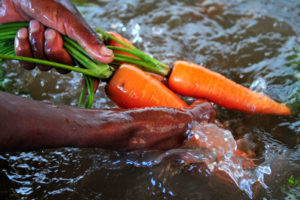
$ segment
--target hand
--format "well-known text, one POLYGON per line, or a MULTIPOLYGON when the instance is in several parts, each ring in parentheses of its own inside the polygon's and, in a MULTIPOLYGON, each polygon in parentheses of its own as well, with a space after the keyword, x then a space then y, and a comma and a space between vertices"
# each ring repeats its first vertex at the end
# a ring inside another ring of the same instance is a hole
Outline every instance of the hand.
MULTIPOLYGON (((0 0, 0 24, 4 23, 20 21, 28 21, 32 19, 37 19, 30 22, 29 30, 22 29, 18 32, 16 40, 16 50, 18 55, 29 56, 34 55, 35 57, 43 59, 47 57, 51 60, 60 62, 66 60, 65 64, 70 64, 70 58, 62 47, 62 43, 61 36, 56 31, 62 34, 64 34, 77 41, 87 52, 90 55, 97 60, 104 63, 110 63, 113 59, 113 54, 111 50, 107 49, 91 28, 85 21, 76 8, 69 0, 42 0, 44 1, 36 0, 0 0), (55 30, 45 30, 45 47, 43 47, 44 39, 44 26, 54 29, 55 30), (24 41, 29 39, 33 52, 30 52, 30 47, 29 43, 24 41)), ((40 66, 40 70, 48 70, 49 66, 40 66)), ((29 69, 33 67, 27 64, 24 66, 29 69)))
MULTIPOLYGON (((90 130, 82 131, 87 133, 79 141, 81 142, 76 146, 91 147, 100 146, 104 148, 129 151, 130 150, 167 150, 173 148, 179 147, 187 137, 194 125, 201 121, 210 122, 214 120, 215 114, 215 110, 209 102, 201 100, 196 100, 191 106, 185 109, 179 109, 156 107, 139 109, 125 110, 116 110, 105 115, 106 119, 100 119, 99 111, 88 110, 89 114, 91 114, 89 123, 90 127, 86 128, 90 130), (91 123, 97 125, 91 128, 91 123)), ((80 116, 85 118, 88 116, 80 116)))
MULTIPOLYGON (((31 20, 29 24, 29 29, 25 28, 20 29, 17 33, 15 40, 15 49, 16 55, 20 56, 29 57, 33 57, 46 60, 47 59, 52 61, 61 63, 69 65, 73 65, 73 60, 67 52, 63 47, 63 41, 61 35, 56 31, 52 29, 48 29, 44 31, 45 29, 43 25, 39 22, 35 20, 31 20)), ((23 68, 30 70, 35 67, 35 63, 25 62, 19 62, 23 68)), ((50 66, 42 65, 36 65, 40 70, 45 71, 49 70, 53 67, 50 66)), ((57 72, 64 74, 69 72, 69 70, 59 69, 61 68, 56 68, 57 72)))
POLYGON ((165 150, 180 146, 193 126, 194 121, 208 121, 214 118, 215 112, 210 103, 198 103, 193 105, 193 108, 184 109, 160 108, 149 108, 130 110, 103 109, 97 110, 75 108, 63 106, 58 106, 38 101, 29 100, 6 93, 0 92, 0 132, 0 151, 20 151, 44 148, 63 147, 69 146, 78 147, 98 147, 117 150, 165 150))

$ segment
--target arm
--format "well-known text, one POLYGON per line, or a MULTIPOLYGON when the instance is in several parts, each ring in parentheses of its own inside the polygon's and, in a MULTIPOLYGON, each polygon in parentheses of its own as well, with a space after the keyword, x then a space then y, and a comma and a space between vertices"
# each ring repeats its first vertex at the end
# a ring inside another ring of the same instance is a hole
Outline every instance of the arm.
POLYGON ((0 151, 6 151, 27 150, 43 148, 51 148, 67 146, 80 147, 98 147, 119 150, 135 150, 139 149, 144 150, 149 149, 164 150, 177 147, 182 144, 192 126, 194 120, 211 120, 215 113, 210 103, 205 103, 197 104, 185 110, 181 110, 166 108, 148 108, 132 110, 117 110, 113 109, 105 110, 89 110, 60 106, 31 100, 27 100, 16 96, 0 92, 0 151))

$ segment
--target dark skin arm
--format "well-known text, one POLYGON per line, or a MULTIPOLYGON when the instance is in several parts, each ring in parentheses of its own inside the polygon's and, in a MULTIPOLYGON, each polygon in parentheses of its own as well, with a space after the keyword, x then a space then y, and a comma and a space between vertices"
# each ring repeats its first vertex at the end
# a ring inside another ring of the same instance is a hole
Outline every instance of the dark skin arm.
POLYGON ((204 102, 197 102, 190 107, 186 109, 179 110, 170 108, 149 108, 130 110, 103 109, 99 110, 91 110, 60 106, 26 99, 5 93, 0 92, 0 151, 20 151, 44 148, 52 148, 69 146, 78 147, 98 147, 117 150, 166 150, 180 146, 193 126, 193 121, 209 121, 214 118, 215 112, 210 103, 204 102))
MULTIPOLYGON (((158 149, 162 150, 177 147, 182 143, 191 127, 194 120, 209 120, 214 113, 210 104, 198 105, 185 110, 178 110, 162 108, 152 108, 132 110, 88 110, 58 106, 27 100, 0 92, 0 151, 6 151, 25 150, 66 146, 87 147, 98 147, 121 150, 150 149, 158 149)), ((68 0, 46 0, 42 1, 32 0, 0 0, 0 23, 4 23, 16 21, 26 21, 32 19, 37 19, 46 26, 50 27, 76 40, 93 56, 97 49, 102 51, 104 46, 95 36, 93 32, 80 15, 76 8, 68 0)), ((62 48, 62 42, 59 35, 53 31, 45 31, 45 48, 40 47, 43 42, 41 38, 44 34, 44 27, 38 22, 34 20, 30 22, 29 30, 23 29, 18 32, 16 39, 16 51, 18 55, 30 56, 29 50, 32 49, 31 55, 39 57, 43 50, 47 57, 53 52, 52 58, 57 58, 63 53, 58 53, 62 48)))

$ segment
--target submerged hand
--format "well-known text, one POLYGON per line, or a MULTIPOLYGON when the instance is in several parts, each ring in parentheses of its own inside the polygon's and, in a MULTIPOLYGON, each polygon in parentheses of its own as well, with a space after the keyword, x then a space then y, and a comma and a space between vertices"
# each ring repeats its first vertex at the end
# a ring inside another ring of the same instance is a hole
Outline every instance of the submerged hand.
POLYGON ((117 150, 166 150, 180 146, 186 138, 188 133, 192 129, 194 121, 209 121, 214 118, 215 112, 210 103, 198 103, 192 107, 187 109, 157 108, 149 108, 130 110, 102 109, 96 110, 75 108, 63 106, 59 106, 37 101, 29 100, 12 95, 0 92, 0 132, 0 151, 20 151, 44 148, 63 147, 69 146, 78 147, 98 147, 117 150))
MULTIPOLYGON (((80 144, 83 146, 95 146, 103 142, 102 146, 110 149, 123 150, 166 150, 178 147, 183 144, 183 142, 187 137, 196 122, 204 121, 211 122, 215 116, 215 110, 209 102, 196 100, 193 105, 185 109, 178 109, 158 107, 147 108, 127 110, 115 111, 115 115, 108 115, 108 118, 102 125, 96 117, 90 118, 98 121, 99 127, 88 131, 90 133, 85 135, 84 143, 80 144), (108 132, 103 135, 101 131, 108 132)), ((90 111, 95 113, 98 111, 90 111)), ((90 123, 94 123, 91 120, 90 123)))
MULTIPOLYGON (((50 61, 55 57, 62 57, 68 60, 70 59, 65 56, 59 56, 62 48, 61 41, 56 37, 61 37, 55 31, 51 30, 45 32, 46 42, 45 48, 47 49, 47 45, 52 48, 54 52, 49 53, 43 54, 43 50, 44 26, 52 28, 62 34, 64 34, 77 41, 87 52, 90 55, 97 60, 104 63, 110 63, 113 59, 113 55, 112 51, 106 48, 101 40, 97 36, 95 32, 91 28, 85 21, 76 8, 69 0, 42 0, 44 1, 36 0, 0 0, 0 24, 11 22, 24 21, 29 21, 33 19, 37 20, 30 23, 29 32, 23 29, 18 32, 17 38, 20 42, 15 47, 19 49, 17 53, 27 56, 31 54, 39 58, 45 58, 41 56, 49 57, 50 61), (28 52, 29 44, 21 44, 27 37, 31 42, 33 52, 28 52), (42 25, 36 21, 42 22, 42 25), (55 41, 53 38, 57 39, 59 41, 55 41), (47 43, 47 39, 51 43, 47 43)), ((41 67, 42 70, 48 70, 47 67, 41 67)), ((53 60, 55 61, 65 60, 64 59, 58 58, 60 60, 53 60)), ((27 68, 31 68, 33 66, 27 66, 27 68)))

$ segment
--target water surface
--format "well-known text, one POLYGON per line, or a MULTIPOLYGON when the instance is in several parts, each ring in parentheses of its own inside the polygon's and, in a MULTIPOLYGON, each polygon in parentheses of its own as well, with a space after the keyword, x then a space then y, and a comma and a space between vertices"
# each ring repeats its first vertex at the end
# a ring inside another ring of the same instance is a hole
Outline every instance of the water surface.
MULTIPOLYGON (((177 149, 166 152, 135 152, 129 153, 110 151, 97 148, 93 149, 61 148, 27 152, 0 154, 0 199, 7 199, 250 199, 285 199, 300 198, 300 187, 287 188, 288 180, 292 174, 296 179, 300 179, 300 148, 299 143, 300 121, 299 112, 290 117, 250 115, 217 107, 218 119, 232 134, 235 139, 243 139, 251 144, 256 156, 254 161, 257 166, 251 171, 238 171, 251 176, 235 183, 221 179, 201 163, 212 154, 208 152, 182 149, 177 149), (187 155, 192 156, 197 162, 188 165, 183 158, 187 155), (251 181, 261 182, 259 189, 255 188, 251 181)), ((216 1, 212 0, 190 1, 127 0, 117 1, 99 0, 97 1, 80 1, 79 8, 91 26, 119 32, 132 41, 136 46, 169 65, 174 61, 181 59, 201 64, 226 76, 243 85, 267 94, 277 101, 289 103, 294 106, 299 104, 299 83, 295 77, 300 71, 299 66, 295 68, 291 67, 287 58, 295 53, 294 49, 300 46, 300 1, 268 0, 254 1, 234 0, 216 1)), ((6 73, 6 77, 11 79, 14 93, 38 100, 48 101, 56 104, 76 106, 81 89, 81 76, 74 73, 63 75, 54 72, 26 71, 20 68, 17 62, 7 62, 2 65, 6 73)), ((105 96, 103 83, 96 94, 95 108, 114 107, 114 104, 105 96)), ((222 166, 219 161, 212 165, 217 168, 222 166)))

